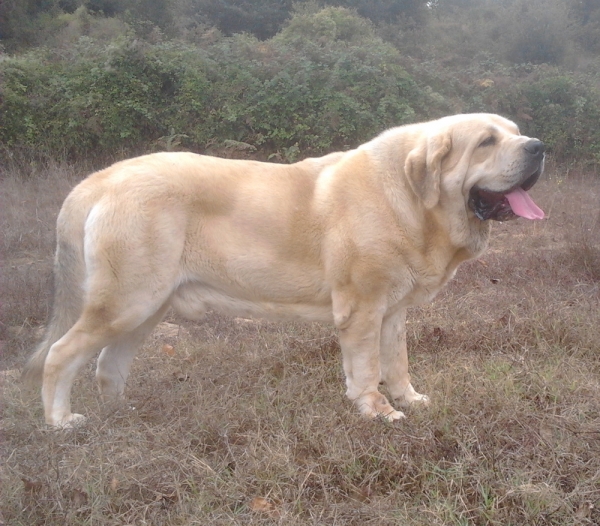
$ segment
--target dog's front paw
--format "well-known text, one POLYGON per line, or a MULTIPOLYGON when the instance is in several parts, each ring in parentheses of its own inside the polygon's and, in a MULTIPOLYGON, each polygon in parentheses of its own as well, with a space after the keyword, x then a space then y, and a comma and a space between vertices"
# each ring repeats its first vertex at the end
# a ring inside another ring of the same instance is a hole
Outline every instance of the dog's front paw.
POLYGON ((430 406, 430 399, 427 395, 423 394, 416 393, 416 396, 411 400, 407 402, 410 404, 422 404, 426 406, 430 406))
POLYGON ((381 417, 390 422, 391 422, 405 418, 404 413, 395 409, 394 408, 383 394, 376 392, 378 393, 371 393, 361 396, 355 402, 361 413, 370 418, 374 418, 381 417))
POLYGON ((404 391, 400 396, 396 397, 397 402, 402 406, 405 407, 412 405, 417 405, 430 406, 430 399, 427 395, 421 394, 415 391, 411 384, 409 384, 404 391))

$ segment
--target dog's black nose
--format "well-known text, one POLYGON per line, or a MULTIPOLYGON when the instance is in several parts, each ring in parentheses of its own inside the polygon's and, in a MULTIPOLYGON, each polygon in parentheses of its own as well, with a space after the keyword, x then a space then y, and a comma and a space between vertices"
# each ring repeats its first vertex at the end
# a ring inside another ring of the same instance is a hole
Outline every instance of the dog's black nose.
POLYGON ((525 143, 524 147, 527 152, 534 156, 538 157, 543 155, 545 151, 545 144, 541 141, 537 139, 531 139, 525 143))

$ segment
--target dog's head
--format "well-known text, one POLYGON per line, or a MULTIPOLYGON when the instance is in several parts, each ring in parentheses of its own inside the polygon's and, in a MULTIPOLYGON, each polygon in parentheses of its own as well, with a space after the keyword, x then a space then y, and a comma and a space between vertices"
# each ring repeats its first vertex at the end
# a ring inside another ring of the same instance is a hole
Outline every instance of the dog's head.
POLYGON ((543 171, 545 146, 541 141, 520 135, 518 128, 513 122, 494 114, 468 114, 448 117, 425 124, 418 140, 406 158, 405 171, 410 186, 427 208, 434 208, 443 197, 444 191, 454 194, 459 188, 471 212, 481 220, 494 220, 503 221, 520 216, 530 219, 540 219, 544 217, 543 211, 537 207, 527 192, 537 181, 543 171))

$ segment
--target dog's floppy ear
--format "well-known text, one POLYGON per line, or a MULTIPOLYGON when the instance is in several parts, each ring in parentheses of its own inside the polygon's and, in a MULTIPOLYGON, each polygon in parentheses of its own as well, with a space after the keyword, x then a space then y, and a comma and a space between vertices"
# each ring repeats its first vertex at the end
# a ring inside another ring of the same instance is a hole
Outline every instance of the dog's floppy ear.
POLYGON ((451 138, 449 133, 444 133, 429 137, 420 145, 413 149, 407 156, 404 169, 411 188, 418 198, 420 198, 424 204, 426 209, 431 209, 438 203, 440 196, 441 164, 444 157, 450 152, 452 145, 451 138))

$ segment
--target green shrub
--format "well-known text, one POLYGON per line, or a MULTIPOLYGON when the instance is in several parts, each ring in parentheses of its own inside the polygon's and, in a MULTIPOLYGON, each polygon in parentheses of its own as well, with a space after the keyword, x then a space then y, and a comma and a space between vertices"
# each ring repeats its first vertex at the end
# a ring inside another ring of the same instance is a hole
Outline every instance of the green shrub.
POLYGON ((600 92, 593 81, 585 76, 567 75, 561 71, 540 69, 540 76, 528 85, 523 87, 523 91, 531 106, 534 117, 531 128, 534 132, 543 137, 551 146, 558 158, 588 159, 596 163, 600 162, 600 106, 600 92))
POLYGON ((600 98, 597 73, 574 73, 557 66, 525 64, 507 66, 483 52, 466 68, 444 65, 436 61, 424 61, 412 64, 409 71, 418 84, 427 85, 431 90, 430 98, 441 97, 450 107, 450 112, 492 112, 501 114, 517 122, 523 134, 541 138, 547 144, 549 152, 559 162, 572 161, 592 165, 600 162, 600 98))
POLYGON ((174 90, 177 80, 172 67, 133 42, 128 41, 109 46, 92 56, 82 54, 70 61, 35 53, 3 60, 0 64, 3 96, 0 111, 4 125, 0 132, 0 141, 7 147, 26 147, 74 157, 97 153, 106 154, 118 149, 132 150, 163 135, 168 129, 163 117, 169 110, 169 98, 174 90))
POLYGON ((249 35, 224 36, 208 31, 198 45, 173 41, 149 43, 127 34, 106 45, 83 35, 72 46, 53 53, 41 50, 13 57, 0 54, 0 151, 22 151, 26 155, 41 153, 53 157, 81 158, 123 156, 166 147, 203 151, 210 147, 242 143, 266 157, 271 153, 288 160, 356 146, 388 127, 459 112, 494 111, 517 121, 524 133, 542 138, 559 161, 572 157, 591 163, 600 163, 600 94, 594 74, 577 74, 545 65, 505 65, 494 53, 482 52, 466 66, 434 59, 417 61, 402 55, 398 49, 378 37, 372 23, 347 9, 330 7, 322 10, 298 12, 281 32, 266 42, 249 35))
POLYGON ((187 148, 198 149, 227 140, 242 141, 271 153, 293 147, 315 154, 356 145, 387 127, 426 117, 435 112, 436 106, 399 64, 399 54, 394 48, 375 37, 369 23, 346 9, 330 8, 315 14, 299 16, 278 36, 265 43, 245 34, 220 39, 203 49, 173 42, 149 44, 125 37, 110 45, 97 45, 85 38, 79 40, 79 49, 66 58, 37 52, 0 61, 1 82, 3 97, 0 106, 4 124, 0 136, 2 144, 9 147, 24 147, 75 157, 93 154, 109 155, 119 150, 130 152, 152 148, 159 138, 176 133, 187 148), (315 21, 315 33, 305 38, 301 29, 315 21))

